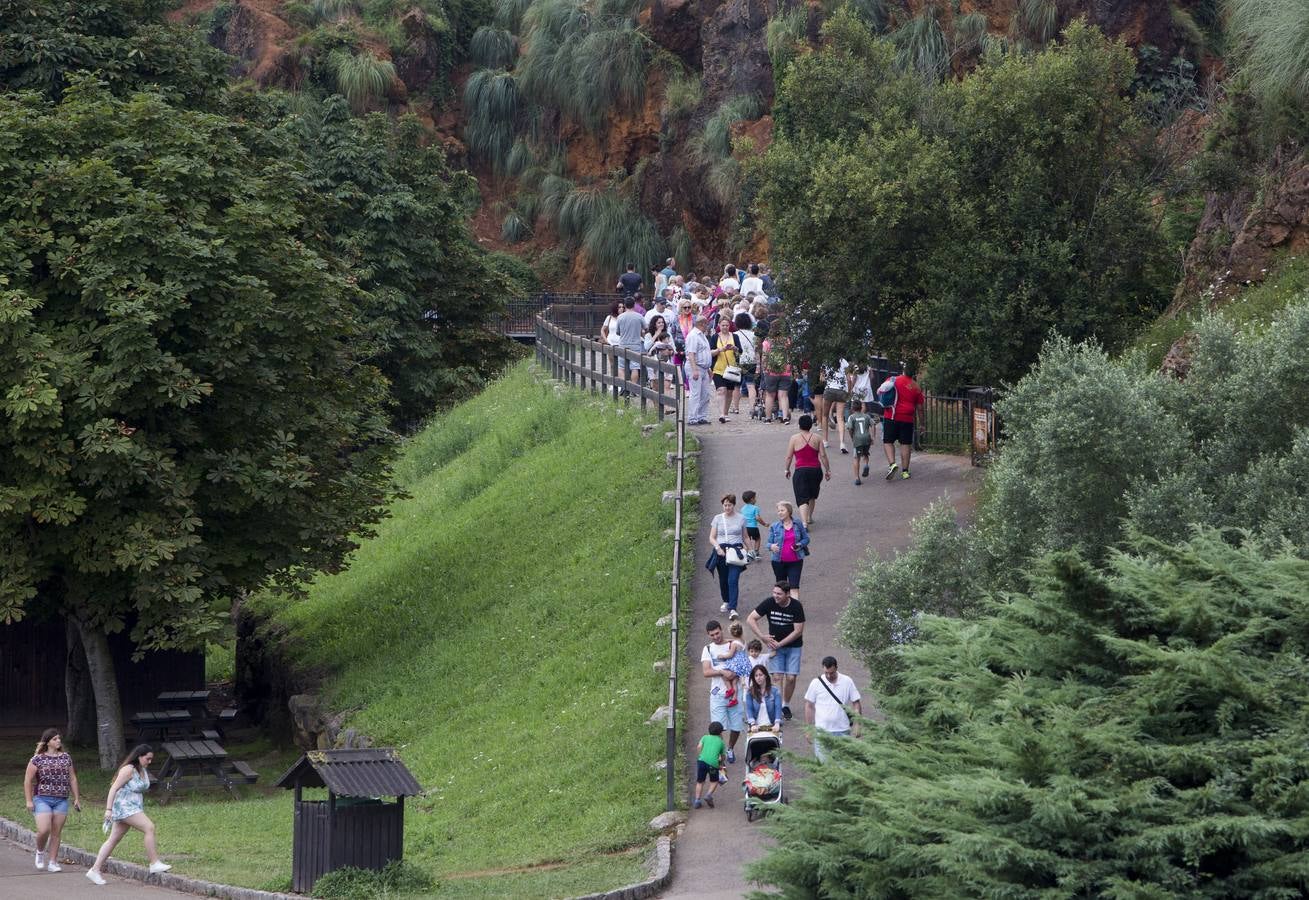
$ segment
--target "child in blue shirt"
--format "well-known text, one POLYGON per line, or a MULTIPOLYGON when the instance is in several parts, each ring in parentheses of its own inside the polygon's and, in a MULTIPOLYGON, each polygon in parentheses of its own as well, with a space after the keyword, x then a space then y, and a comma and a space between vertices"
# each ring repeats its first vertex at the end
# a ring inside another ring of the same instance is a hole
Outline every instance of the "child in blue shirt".
POLYGON ((760 532, 760 527, 767 527, 769 523, 762 520, 759 508, 756 504, 756 492, 752 490, 742 492, 743 505, 740 511, 745 521, 747 560, 759 560, 761 543, 760 532))

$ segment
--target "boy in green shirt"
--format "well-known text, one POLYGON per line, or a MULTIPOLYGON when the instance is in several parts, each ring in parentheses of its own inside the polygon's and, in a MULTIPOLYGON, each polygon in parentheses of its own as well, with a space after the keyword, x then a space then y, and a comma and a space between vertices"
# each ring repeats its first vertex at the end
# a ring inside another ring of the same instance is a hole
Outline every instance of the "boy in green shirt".
POLYGON ((862 476, 867 477, 869 473, 869 460, 874 424, 873 418, 863 411, 863 402, 855 399, 851 404, 853 412, 846 418, 846 429, 851 436, 854 449, 853 461, 854 467, 854 484, 862 485, 860 461, 862 457, 862 476))
POLYGON ((722 724, 716 721, 710 723, 707 734, 701 738, 697 748, 697 778, 694 795, 693 808, 698 809, 702 806, 702 791, 707 778, 709 787, 704 791, 703 802, 711 808, 715 807, 712 796, 719 783, 719 770, 724 766, 725 742, 721 736, 723 729, 722 724))

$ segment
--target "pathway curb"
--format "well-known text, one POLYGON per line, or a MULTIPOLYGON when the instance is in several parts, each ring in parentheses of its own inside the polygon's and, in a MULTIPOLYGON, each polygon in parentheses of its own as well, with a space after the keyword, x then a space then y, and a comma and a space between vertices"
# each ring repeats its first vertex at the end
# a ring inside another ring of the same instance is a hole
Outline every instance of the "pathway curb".
POLYGON ((643 900, 657 895, 670 884, 672 873, 673 836, 666 834, 660 836, 651 852, 649 861, 651 876, 648 880, 609 891, 584 895, 573 900, 643 900))
MULTIPOLYGON (((156 886, 201 896, 224 898, 228 900, 305 900, 302 896, 271 892, 204 881, 170 873, 152 874, 144 866, 111 859, 105 865, 104 874, 125 878, 156 886)), ((0 836, 25 847, 35 847, 35 832, 0 816, 0 836)), ((94 862, 96 854, 74 847, 65 845, 60 848, 60 856, 63 861, 89 868, 94 862)))

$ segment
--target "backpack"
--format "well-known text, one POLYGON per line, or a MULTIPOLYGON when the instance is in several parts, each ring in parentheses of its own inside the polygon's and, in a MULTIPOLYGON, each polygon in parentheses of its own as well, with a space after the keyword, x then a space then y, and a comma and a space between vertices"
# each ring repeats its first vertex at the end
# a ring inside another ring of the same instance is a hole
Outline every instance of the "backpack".
POLYGON ((875 402, 881 406, 885 412, 893 410, 897 402, 896 376, 892 375, 885 380, 877 389, 875 402))
POLYGON ((747 331, 742 330, 735 333, 741 351, 739 360, 742 365, 754 365, 757 361, 756 344, 754 336, 747 331))

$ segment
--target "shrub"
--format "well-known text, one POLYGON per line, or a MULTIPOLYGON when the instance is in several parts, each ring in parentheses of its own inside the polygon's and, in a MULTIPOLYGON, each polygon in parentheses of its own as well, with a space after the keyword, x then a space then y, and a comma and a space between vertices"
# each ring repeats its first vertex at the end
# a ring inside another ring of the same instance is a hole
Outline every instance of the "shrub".
POLYGON ((502 239, 509 243, 519 243, 528 238, 531 233, 530 223, 516 210, 511 210, 502 221, 501 235, 502 239))
POLYGON ((464 93, 464 107, 467 118, 465 133, 470 152, 490 161, 496 171, 500 171, 506 164, 514 144, 520 104, 518 85, 514 74, 487 69, 473 72, 466 83, 464 93))
POLYGON ((314 886, 314 896, 328 900, 383 900, 392 896, 429 895, 436 889, 437 883, 423 869, 401 860, 392 860, 380 871, 368 870, 351 867, 336 869, 321 876, 314 886))
POLYGON ((949 71, 951 56, 950 48, 939 19, 939 10, 929 2, 922 11, 892 33, 890 38, 897 48, 897 62, 903 70, 916 72, 925 78, 938 79, 949 71))
POLYGON ((775 79, 780 81, 785 73, 787 67, 805 41, 808 16, 807 6, 801 5, 788 11, 780 13, 768 21, 766 32, 766 43, 775 79))
POLYGON ((710 162, 728 157, 731 153, 731 126, 737 122, 753 120, 761 114, 763 107, 759 97, 752 94, 736 96, 722 102, 712 116, 707 120, 701 133, 693 140, 692 151, 704 161, 710 162))
POLYGON ((1191 371, 1183 382, 1142 368, 1136 358, 1114 361, 1098 346, 1051 340, 1031 372, 1010 390, 999 406, 1007 437, 1002 453, 988 471, 972 525, 956 540, 942 511, 923 520, 909 551, 892 558, 871 560, 842 626, 843 636, 880 678, 895 672, 894 643, 915 634, 896 625, 921 610, 965 614, 958 596, 1021 588, 1016 575, 1034 556, 1071 549, 1094 564, 1104 561, 1128 535, 1139 534, 1165 541, 1183 540, 1194 526, 1244 530, 1255 544, 1309 556, 1309 410, 1302 401, 1309 393, 1309 291, 1263 326, 1243 331, 1221 317, 1208 316, 1196 327, 1191 371), (1229 435, 1256 435, 1257 449, 1229 435), (1256 403, 1222 402, 1227 397, 1259 397, 1256 403))
POLYGON ((359 12, 356 0, 313 0, 310 4, 310 12, 315 23, 325 21, 335 21, 359 12))
POLYGON ((856 572, 853 597, 837 623, 842 641, 868 665, 873 683, 888 689, 895 684, 893 677, 899 670, 901 658, 895 650, 918 637, 920 618, 925 615, 966 616, 980 611, 978 588, 966 567, 969 557, 969 533, 958 523, 952 504, 938 500, 914 521, 910 547, 887 558, 874 555, 862 563, 856 572))
POLYGON ((690 234, 681 224, 673 229, 667 240, 669 255, 678 260, 684 269, 690 267, 693 258, 692 254, 693 246, 690 234))
POLYGON ((1040 48, 1045 46, 1056 34, 1059 16, 1058 0, 1019 0, 1014 13, 1012 29, 1016 37, 1029 46, 1040 48))
POLYGON ((510 67, 517 57, 518 49, 514 36, 506 29, 487 25, 482 25, 474 32, 470 45, 469 51, 473 61, 480 66, 491 69, 510 67))
POLYGON ((499 251, 487 255, 487 263, 489 267, 503 276, 508 283, 511 297, 526 297, 538 294, 542 288, 541 281, 533 267, 521 258, 510 253, 499 251))
MULTIPOLYGON (((665 244, 653 222, 639 211, 631 201, 608 192, 597 194, 591 213, 591 218, 582 236, 582 247, 591 263, 601 271, 621 271, 626 262, 635 262, 638 271, 648 271, 651 266, 667 256, 665 244)), ((577 196, 577 191, 569 197, 577 196)))
POLYGON ((1290 98, 1302 101, 1309 99, 1309 6, 1302 0, 1228 0, 1230 35, 1237 45, 1242 67, 1250 77, 1252 91, 1262 100, 1290 98))
POLYGON ((702 97, 702 85, 699 75, 693 72, 673 74, 668 80, 665 87, 664 104, 664 114, 667 119, 674 120, 689 116, 700 104, 702 97))
POLYGON ((382 60, 365 51, 352 53, 344 49, 337 49, 328 54, 327 65, 336 91, 346 98, 353 110, 361 113, 384 97, 387 91, 397 78, 394 64, 388 60, 382 60))

